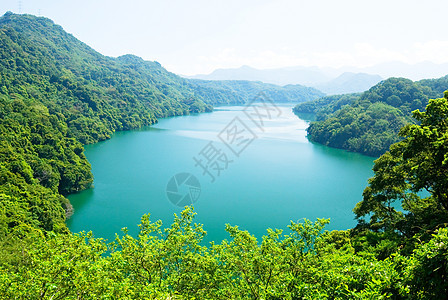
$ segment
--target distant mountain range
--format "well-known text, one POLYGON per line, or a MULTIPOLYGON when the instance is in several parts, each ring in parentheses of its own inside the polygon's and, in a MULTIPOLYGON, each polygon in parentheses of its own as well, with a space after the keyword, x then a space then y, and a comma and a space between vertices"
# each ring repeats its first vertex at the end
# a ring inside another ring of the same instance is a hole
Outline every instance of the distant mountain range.
POLYGON ((256 69, 249 66, 243 66, 239 68, 222 69, 218 69, 209 74, 202 74, 191 76, 184 76, 188 78, 211 80, 243 80, 260 81, 279 85, 298 84, 317 88, 330 95, 335 94, 363 92, 376 84, 382 80, 391 77, 403 77, 415 80, 419 80, 425 78, 437 78, 448 74, 448 64, 437 64, 430 62, 423 62, 416 64, 408 64, 401 62, 389 62, 363 68, 353 67, 330 68, 308 67, 291 67, 271 69, 256 69))
POLYGON ((259 70, 248 66, 244 66, 234 69, 218 69, 207 75, 197 75, 188 77, 188 78, 208 80, 243 80, 258 81, 280 85, 291 85, 298 84, 316 88, 327 94, 334 94, 360 92, 365 91, 382 80, 382 76, 363 73, 345 72, 334 76, 335 73, 330 70, 324 70, 317 67, 297 67, 259 70))
POLYGON ((243 80, 260 81, 279 85, 298 84, 309 86, 326 82, 332 79, 332 77, 325 75, 323 71, 316 67, 293 67, 273 69, 256 69, 249 66, 243 66, 239 68, 227 69, 218 69, 209 74, 203 74, 192 76, 185 76, 189 78, 209 80, 243 80))
MULTIPOLYGON (((336 71, 353 72, 357 73, 362 72, 372 74, 377 74, 386 79, 392 77, 401 77, 410 79, 414 81, 425 79, 434 79, 442 77, 448 74, 448 63, 438 64, 431 62, 427 61, 414 64, 409 64, 397 61, 388 62, 379 64, 369 67, 361 68, 351 67, 347 67, 336 69, 336 71)), ((327 72, 333 69, 325 69, 327 72)))
POLYGON ((363 73, 359 73, 345 72, 337 77, 324 83, 312 85, 316 88, 325 93, 329 95, 337 94, 341 94, 361 92, 367 90, 381 81, 382 77, 378 75, 374 75, 363 73))

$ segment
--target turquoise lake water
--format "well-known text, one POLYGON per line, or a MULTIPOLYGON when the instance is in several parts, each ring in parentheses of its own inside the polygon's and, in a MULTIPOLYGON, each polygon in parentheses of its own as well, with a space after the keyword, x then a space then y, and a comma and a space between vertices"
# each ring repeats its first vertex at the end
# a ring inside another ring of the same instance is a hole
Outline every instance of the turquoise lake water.
MULTIPOLYGON (((218 107, 211 113, 163 119, 155 126, 141 130, 117 133, 109 140, 85 147, 85 153, 92 166, 94 178, 94 188, 69 196, 76 213, 66 222, 73 232, 93 231, 95 236, 112 240, 122 227, 127 227, 131 233, 135 233, 142 214, 151 213, 151 220, 161 219, 166 226, 170 225, 174 214, 183 210, 171 202, 166 193, 167 185, 171 178, 178 173, 192 174, 200 182, 200 194, 194 205, 197 213, 196 222, 204 224, 208 241, 214 240, 218 242, 229 237, 224 229, 225 224, 237 225, 260 238, 268 228, 286 229, 291 220, 326 218, 332 219, 327 229, 348 229, 355 225, 352 209, 361 198, 367 179, 373 175, 372 168, 374 158, 327 147, 309 142, 306 137, 309 116, 304 115, 299 118, 292 113, 293 104, 280 104, 278 113, 263 120, 263 124, 243 113, 244 106, 218 107), (194 157, 205 165, 212 156, 216 160, 210 163, 207 174, 195 161, 194 157)), ((191 191, 183 185, 178 191, 179 195, 187 194, 191 191)), ((198 196, 199 190, 194 189, 194 197, 198 196)))

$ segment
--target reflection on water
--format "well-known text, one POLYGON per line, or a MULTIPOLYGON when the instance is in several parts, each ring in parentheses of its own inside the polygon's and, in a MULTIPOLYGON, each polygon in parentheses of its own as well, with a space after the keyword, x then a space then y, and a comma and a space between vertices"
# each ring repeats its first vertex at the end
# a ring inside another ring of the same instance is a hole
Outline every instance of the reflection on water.
POLYGON ((141 216, 149 212, 153 220, 161 219, 166 224, 170 224, 174 214, 181 210, 167 199, 165 190, 168 182, 176 173, 187 172, 197 177, 201 185, 201 195, 194 207, 198 215, 196 221, 203 224, 208 233, 207 239, 218 241, 229 237, 224 230, 225 223, 238 225, 259 237, 265 233, 267 228, 286 228, 290 220, 323 218, 332 218, 328 229, 347 229, 354 225, 352 209, 361 198, 362 192, 372 172, 373 158, 310 143, 306 137, 306 129, 311 118, 308 114, 300 119, 292 113, 292 105, 281 104, 281 116, 266 122, 261 130, 242 112, 243 106, 229 106, 217 108, 213 113, 164 119, 154 126, 143 130, 116 133, 111 140, 86 146, 86 155, 92 165, 96 188, 69 196, 76 212, 67 223, 72 231, 93 230, 96 235, 110 240, 123 227, 128 227, 131 233, 135 233, 141 216), (238 157, 227 153, 232 161, 213 182, 195 163, 193 159, 211 140, 217 148, 227 151, 217 135, 237 116, 258 136, 238 157))

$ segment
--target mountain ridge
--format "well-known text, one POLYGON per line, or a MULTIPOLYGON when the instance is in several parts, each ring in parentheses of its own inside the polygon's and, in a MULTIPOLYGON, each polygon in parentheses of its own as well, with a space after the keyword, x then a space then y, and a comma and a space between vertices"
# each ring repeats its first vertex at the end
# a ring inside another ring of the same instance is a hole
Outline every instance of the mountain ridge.
POLYGON ((317 67, 296 67, 265 69, 256 69, 249 66, 243 66, 239 68, 223 69, 218 69, 209 74, 202 74, 191 76, 185 78, 207 80, 244 80, 257 81, 284 86, 287 85, 294 85, 298 84, 315 88, 327 94, 335 94, 344 93, 361 92, 366 90, 381 80, 381 76, 359 72, 355 74, 352 72, 343 72, 335 76, 324 70, 317 67))
POLYGON ((331 67, 303 66, 296 66, 279 68, 259 69, 251 67, 246 65, 238 68, 226 68, 217 69, 208 74, 200 74, 182 77, 188 78, 208 80, 250 80, 259 81, 281 85, 292 84, 299 84, 312 87, 319 89, 328 94, 332 94, 362 92, 367 90, 380 81, 379 78, 386 79, 392 77, 399 77, 408 78, 412 80, 435 79, 446 75, 446 70, 448 70, 448 63, 437 64, 429 61, 425 61, 413 64, 410 64, 398 61, 390 61, 366 67, 358 67, 348 66, 336 68, 331 67), (359 80, 354 80, 351 84, 356 86, 352 89, 343 86, 337 85, 337 78, 345 73, 357 73, 359 77, 366 76, 362 74, 369 74, 371 77, 366 79, 360 84, 359 80))

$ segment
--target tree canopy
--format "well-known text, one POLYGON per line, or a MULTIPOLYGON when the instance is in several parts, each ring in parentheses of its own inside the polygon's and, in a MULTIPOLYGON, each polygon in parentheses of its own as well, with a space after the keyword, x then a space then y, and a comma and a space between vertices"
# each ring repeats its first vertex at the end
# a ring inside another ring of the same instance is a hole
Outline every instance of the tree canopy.
POLYGON ((423 110, 430 99, 438 96, 443 92, 442 88, 448 86, 448 76, 439 79, 425 80, 417 82, 402 78, 390 78, 378 84, 362 94, 354 94, 330 96, 297 105, 294 109, 295 113, 308 112, 316 113, 316 121, 311 123, 307 130, 310 140, 332 147, 344 149, 377 157, 386 152, 392 144, 402 140, 398 134, 400 130, 404 125, 417 122, 411 116, 412 111, 418 109, 423 110))
POLYGON ((370 228, 377 230, 387 230, 397 232, 407 237, 411 237, 418 233, 435 230, 448 222, 448 92, 445 92, 444 98, 430 100, 424 112, 417 110, 413 112, 413 116, 419 123, 403 127, 399 134, 405 139, 391 146, 390 150, 375 161, 374 169, 375 174, 373 178, 369 180, 369 186, 364 190, 363 199, 354 210, 358 219, 368 216, 370 228))

